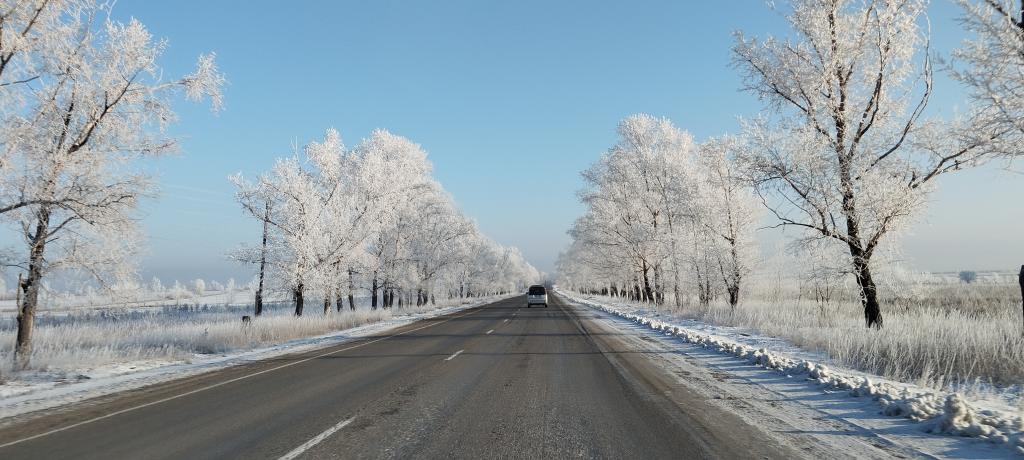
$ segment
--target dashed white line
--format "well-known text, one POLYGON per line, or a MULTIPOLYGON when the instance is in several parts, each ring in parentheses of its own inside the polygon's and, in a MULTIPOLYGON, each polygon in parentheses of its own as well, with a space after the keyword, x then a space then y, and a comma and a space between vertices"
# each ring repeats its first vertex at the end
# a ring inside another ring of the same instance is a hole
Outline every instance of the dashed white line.
POLYGON ((350 418, 335 425, 316 436, 279 458, 279 460, 293 460, 328 437, 352 422, 355 418, 350 418))
POLYGON ((503 323, 504 322, 508 322, 510 320, 508 319, 504 319, 503 323))
POLYGON ((494 332, 494 330, 492 329, 486 332, 487 336, 488 335, 494 332))
POLYGON ((445 359, 445 361, 450 361, 456 357, 460 354, 464 352, 464 350, 459 350, 450 356, 445 359))

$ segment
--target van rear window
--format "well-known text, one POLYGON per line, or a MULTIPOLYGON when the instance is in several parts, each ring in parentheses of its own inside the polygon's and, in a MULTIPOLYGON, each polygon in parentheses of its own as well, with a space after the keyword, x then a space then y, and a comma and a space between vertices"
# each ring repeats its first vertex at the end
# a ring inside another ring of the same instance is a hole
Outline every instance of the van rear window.
POLYGON ((529 288, 529 290, 528 295, 544 295, 546 292, 544 287, 540 286, 533 286, 529 288))

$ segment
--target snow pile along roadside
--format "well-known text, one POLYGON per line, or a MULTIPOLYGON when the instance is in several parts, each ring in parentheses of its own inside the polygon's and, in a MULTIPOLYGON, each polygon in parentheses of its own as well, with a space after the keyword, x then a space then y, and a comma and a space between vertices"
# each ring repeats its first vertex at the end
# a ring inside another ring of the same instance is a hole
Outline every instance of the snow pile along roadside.
POLYGON ((1024 454, 1024 420, 1021 416, 1002 411, 976 408, 959 393, 946 393, 910 386, 897 385, 831 369, 825 365, 806 360, 793 358, 761 348, 756 348, 641 315, 627 312, 608 305, 577 297, 562 291, 557 292, 574 302, 616 315, 656 331, 677 337, 687 342, 744 359, 753 364, 793 375, 806 375, 807 379, 832 389, 846 390, 853 397, 870 397, 877 401, 885 415, 903 417, 920 422, 924 432, 978 438, 1007 445, 1019 454, 1024 454))

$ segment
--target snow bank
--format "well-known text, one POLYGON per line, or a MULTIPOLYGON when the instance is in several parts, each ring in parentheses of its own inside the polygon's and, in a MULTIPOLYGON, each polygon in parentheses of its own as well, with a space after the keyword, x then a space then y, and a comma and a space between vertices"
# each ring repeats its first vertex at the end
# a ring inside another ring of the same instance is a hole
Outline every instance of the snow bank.
POLYGON ((1019 454, 1024 454, 1024 419, 1018 414, 988 409, 978 409, 958 393, 945 393, 907 385, 900 385, 832 369, 822 364, 802 359, 797 359, 762 348, 756 348, 645 316, 627 312, 611 306, 557 291, 563 296, 574 302, 616 315, 643 326, 705 348, 732 355, 754 364, 790 375, 806 375, 807 379, 831 389, 845 390, 853 397, 872 397, 881 407, 881 412, 887 416, 903 417, 920 423, 924 432, 984 439, 994 443, 1005 444, 1019 454))

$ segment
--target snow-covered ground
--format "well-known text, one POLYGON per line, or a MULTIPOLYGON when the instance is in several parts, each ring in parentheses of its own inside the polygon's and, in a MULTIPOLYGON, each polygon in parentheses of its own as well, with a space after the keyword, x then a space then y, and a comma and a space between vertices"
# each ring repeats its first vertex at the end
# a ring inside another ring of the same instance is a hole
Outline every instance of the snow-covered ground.
POLYGON ((375 334, 417 321, 493 302, 508 296, 469 299, 463 304, 427 310, 410 311, 404 314, 400 310, 380 321, 314 336, 300 338, 253 349, 241 349, 215 354, 195 354, 185 359, 152 359, 132 360, 97 366, 83 366, 77 369, 65 369, 58 373, 50 372, 18 373, 0 383, 0 419, 25 413, 59 406, 107 394, 118 392, 286 354, 301 352, 346 342, 375 334))
POLYGON ((712 397, 736 406, 757 423, 781 420, 798 429, 811 429, 818 424, 834 424, 837 430, 864 437, 927 457, 996 458, 1024 455, 1024 413, 1003 401, 972 399, 961 394, 944 392, 890 380, 834 365, 826 356, 801 350, 780 339, 760 336, 739 328, 715 326, 649 311, 636 306, 559 291, 566 299, 601 311, 609 318, 639 334, 653 335, 683 357, 711 370, 721 384, 707 390, 712 397), (778 395, 774 400, 765 400, 764 393, 778 395))

